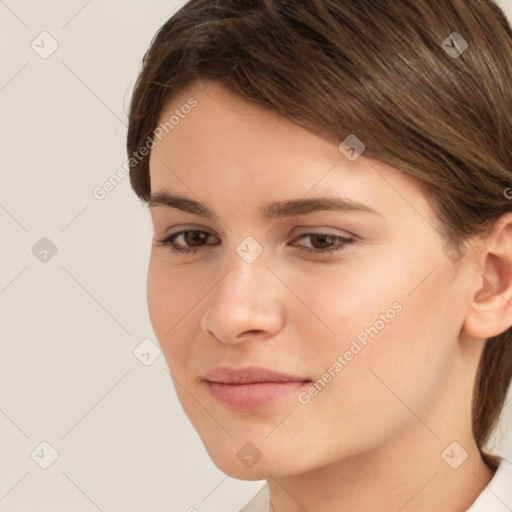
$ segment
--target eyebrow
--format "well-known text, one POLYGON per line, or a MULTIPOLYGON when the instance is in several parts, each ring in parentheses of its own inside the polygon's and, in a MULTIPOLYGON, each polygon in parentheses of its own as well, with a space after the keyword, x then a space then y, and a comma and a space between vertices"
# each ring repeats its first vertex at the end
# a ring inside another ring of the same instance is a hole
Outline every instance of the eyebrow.
MULTIPOLYGON (((290 200, 266 203, 260 210, 260 214, 266 218, 271 219, 287 217, 306 214, 318 211, 342 211, 351 212, 355 211, 371 213, 381 216, 379 212, 365 204, 344 198, 336 197, 315 197, 317 198, 290 200)), ((185 212, 200 216, 207 218, 212 218, 216 217, 215 213, 205 204, 190 198, 178 195, 173 195, 163 191, 152 194, 148 202, 149 208, 160 206, 164 206, 181 210, 185 212)))

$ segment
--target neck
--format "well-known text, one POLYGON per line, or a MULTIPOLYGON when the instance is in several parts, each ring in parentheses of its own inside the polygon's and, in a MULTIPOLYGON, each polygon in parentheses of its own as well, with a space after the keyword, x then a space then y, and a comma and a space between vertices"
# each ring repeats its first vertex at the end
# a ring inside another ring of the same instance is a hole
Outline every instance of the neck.
POLYGON ((271 501, 274 512, 326 512, 334 510, 341 512, 356 512, 372 510, 383 512, 430 512, 434 510, 449 512, 461 512, 467 510, 491 480, 495 471, 486 465, 476 445, 467 439, 459 441, 468 453, 468 458, 456 469, 451 468, 440 455, 444 452, 447 460, 457 462, 458 449, 445 451, 451 440, 461 438, 456 436, 447 442, 447 435, 436 439, 428 431, 420 436, 402 436, 387 445, 385 449, 355 457, 313 471, 306 474, 268 479, 271 501))

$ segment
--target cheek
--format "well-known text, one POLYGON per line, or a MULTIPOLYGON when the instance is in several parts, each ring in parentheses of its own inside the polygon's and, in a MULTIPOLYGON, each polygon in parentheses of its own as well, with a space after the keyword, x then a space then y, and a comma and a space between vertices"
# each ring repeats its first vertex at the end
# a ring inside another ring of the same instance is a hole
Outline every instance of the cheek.
POLYGON ((331 270, 331 275, 318 273, 305 277, 294 289, 299 296, 307 298, 307 305, 314 316, 297 307, 291 322, 298 326, 297 330, 304 340, 315 340, 315 345, 304 349, 318 379, 330 369, 337 376, 325 387, 331 389, 317 403, 329 407, 335 400, 340 406, 340 410, 357 412, 368 420, 367 425, 371 430, 375 418, 391 422, 408 414, 401 400, 415 410, 424 409, 447 375, 453 361, 464 316, 463 303, 453 292, 456 286, 450 265, 434 255, 412 266, 410 258, 396 259, 396 252, 387 259, 365 268, 352 265, 331 270), (338 356, 342 357, 342 370, 340 364, 338 356))
POLYGON ((190 343, 190 322, 193 315, 194 306, 198 303, 201 293, 204 293, 204 287, 195 281, 188 278, 188 273, 168 266, 161 259, 152 255, 149 262, 147 284, 147 295, 148 311, 152 326, 170 369, 173 374, 179 373, 179 369, 185 366, 190 357, 189 351, 190 343))
POLYGON ((174 293, 168 293, 172 290, 168 276, 156 258, 152 255, 149 262, 147 284, 147 299, 149 316, 154 330, 160 344, 164 341, 163 336, 167 330, 171 328, 173 324, 175 307, 174 293))
POLYGON ((150 317, 157 334, 165 334, 176 325, 192 311, 194 307, 207 292, 209 286, 197 278, 197 272, 189 265, 182 265, 170 264, 164 254, 160 251, 153 251, 149 261, 147 281, 147 300, 150 317))

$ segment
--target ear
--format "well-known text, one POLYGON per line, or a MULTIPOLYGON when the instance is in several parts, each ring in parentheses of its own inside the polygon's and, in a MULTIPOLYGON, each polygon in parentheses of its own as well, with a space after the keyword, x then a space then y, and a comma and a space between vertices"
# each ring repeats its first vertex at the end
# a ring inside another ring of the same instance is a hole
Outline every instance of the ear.
POLYGON ((477 338, 486 339, 501 334, 512 326, 512 212, 508 212, 497 220, 490 233, 482 240, 484 249, 477 262, 472 265, 475 272, 480 276, 477 280, 477 285, 470 291, 468 311, 463 328, 468 334, 477 338))

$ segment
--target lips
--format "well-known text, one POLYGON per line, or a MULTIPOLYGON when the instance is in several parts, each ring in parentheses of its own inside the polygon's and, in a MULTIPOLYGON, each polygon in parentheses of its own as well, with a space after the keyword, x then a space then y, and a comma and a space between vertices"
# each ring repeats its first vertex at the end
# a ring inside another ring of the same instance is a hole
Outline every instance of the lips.
POLYGON ((304 377, 292 375, 264 368, 251 366, 242 368, 218 367, 207 373, 204 377, 206 381, 228 384, 241 384, 264 383, 303 382, 311 380, 304 377))
POLYGON ((227 367, 218 367, 207 373, 204 377, 205 383, 211 395, 225 406, 236 409, 248 409, 263 406, 277 401, 282 398, 289 397, 311 382, 308 378, 284 373, 269 369, 258 367, 233 368, 227 367))

